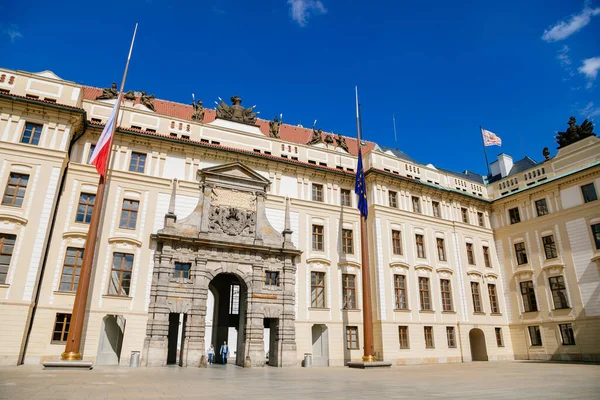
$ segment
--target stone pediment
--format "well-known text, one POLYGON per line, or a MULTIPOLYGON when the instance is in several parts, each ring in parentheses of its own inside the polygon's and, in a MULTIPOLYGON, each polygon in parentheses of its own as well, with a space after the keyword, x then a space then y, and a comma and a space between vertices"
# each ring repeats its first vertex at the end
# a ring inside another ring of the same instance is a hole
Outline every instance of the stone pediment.
POLYGON ((230 186, 235 185, 240 189, 257 190, 265 191, 267 186, 270 184, 270 181, 251 169, 238 162, 230 163, 207 168, 197 171, 201 178, 200 180, 207 184, 230 186))

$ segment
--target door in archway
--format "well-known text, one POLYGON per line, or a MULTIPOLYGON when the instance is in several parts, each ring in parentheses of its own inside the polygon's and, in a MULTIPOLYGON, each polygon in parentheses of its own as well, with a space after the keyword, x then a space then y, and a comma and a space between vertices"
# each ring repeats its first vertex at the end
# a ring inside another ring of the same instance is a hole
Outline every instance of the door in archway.
POLYGON ((247 289, 243 281, 233 274, 220 273, 209 284, 210 290, 214 295, 214 308, 212 324, 212 333, 211 343, 215 343, 215 352, 216 362, 222 363, 223 359, 220 353, 221 347, 226 341, 229 349, 227 362, 242 366, 244 365, 245 323, 247 303, 246 298, 247 289))
POLYGON ((329 361, 328 340, 328 330, 326 325, 322 324, 316 324, 312 326, 312 357, 313 365, 317 367, 324 367, 328 366, 329 361))
POLYGON ((477 328, 473 328, 469 333, 469 337, 472 361, 488 361, 487 350, 485 340, 485 336, 482 330, 477 328))

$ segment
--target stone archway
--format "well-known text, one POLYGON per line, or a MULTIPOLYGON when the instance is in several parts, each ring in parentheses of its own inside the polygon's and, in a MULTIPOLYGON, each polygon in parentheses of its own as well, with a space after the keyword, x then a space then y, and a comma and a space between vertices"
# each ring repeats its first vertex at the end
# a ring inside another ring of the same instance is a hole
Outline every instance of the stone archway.
POLYGON ((481 329, 477 328, 472 328, 469 333, 469 340, 470 344, 471 354, 472 361, 488 361, 488 357, 484 333, 481 329))

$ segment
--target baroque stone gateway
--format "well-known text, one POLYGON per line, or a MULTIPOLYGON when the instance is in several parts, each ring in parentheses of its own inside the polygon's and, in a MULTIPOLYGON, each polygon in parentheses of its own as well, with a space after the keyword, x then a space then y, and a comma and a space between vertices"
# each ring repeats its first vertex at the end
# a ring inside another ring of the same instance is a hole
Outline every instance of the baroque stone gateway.
POLYGON ((175 182, 169 212, 165 217, 165 227, 153 236, 156 246, 147 331, 143 356, 144 364, 150 366, 163 366, 174 361, 181 366, 206 366, 206 349, 210 343, 220 344, 228 338, 230 328, 237 330, 236 363, 241 366, 263 366, 265 362, 265 326, 270 326, 268 364, 275 366, 293 366, 297 364, 295 332, 295 275, 297 258, 302 254, 292 245, 288 203, 286 207, 286 223, 283 233, 276 232, 265 215, 265 202, 268 180, 240 163, 230 163, 198 171, 200 190, 197 208, 188 216, 178 221, 174 212, 175 182), (206 329, 208 291, 213 293, 215 301, 214 307, 213 326, 209 338, 206 329), (183 323, 184 341, 173 340, 176 323, 183 323), (184 315, 183 320, 173 322, 173 316, 184 315), (232 305, 233 295, 238 303, 232 305), (234 293, 235 286, 240 289, 234 293))

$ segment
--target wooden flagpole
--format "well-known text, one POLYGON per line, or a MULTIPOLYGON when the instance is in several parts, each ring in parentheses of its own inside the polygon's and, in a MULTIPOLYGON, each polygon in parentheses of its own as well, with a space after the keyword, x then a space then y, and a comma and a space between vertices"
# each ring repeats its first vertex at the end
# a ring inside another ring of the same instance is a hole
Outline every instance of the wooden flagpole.
POLYGON ((82 353, 80 348, 86 309, 88 301, 89 286, 91 278, 91 274, 94 261, 94 256, 104 199, 106 183, 106 176, 108 168, 110 164, 112 152, 112 145, 118 118, 122 97, 130 60, 138 25, 136 24, 117 100, 115 116, 109 141, 107 145, 109 149, 104 172, 100 177, 96 194, 94 208, 92 214, 84 251, 84 255, 80 272, 79 280, 73 307, 65 350, 61 355, 61 359, 65 361, 77 361, 82 359, 82 353))

